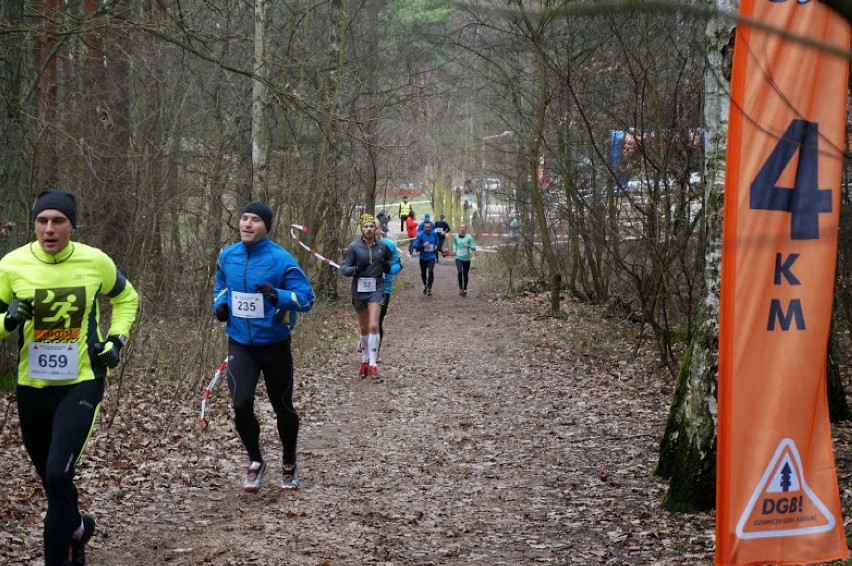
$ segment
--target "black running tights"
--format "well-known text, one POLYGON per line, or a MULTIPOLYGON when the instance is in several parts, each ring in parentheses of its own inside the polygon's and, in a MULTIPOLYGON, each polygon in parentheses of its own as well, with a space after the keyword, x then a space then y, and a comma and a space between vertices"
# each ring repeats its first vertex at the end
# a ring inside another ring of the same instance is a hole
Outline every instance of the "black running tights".
POLYGON ((263 461, 259 442, 260 426, 254 411, 255 394, 261 370, 263 374, 269 399, 277 418, 277 427, 282 446, 284 464, 294 464, 296 460, 296 448, 299 426, 299 416, 294 409, 292 401, 293 385, 293 366, 290 340, 275 344, 259 346, 247 346, 230 339, 228 349, 228 384, 231 395, 235 418, 235 426, 251 461, 263 461))
POLYGON ((105 382, 100 378, 70 385, 52 386, 37 388, 19 385, 17 389, 17 400, 22 440, 45 489, 47 500, 47 510, 44 520, 44 546, 45 566, 61 566, 65 564, 73 533, 82 524, 78 507, 78 493, 74 483, 75 467, 86 445, 99 410, 104 391, 105 382))
POLYGON ((434 269, 436 261, 435 259, 429 260, 422 260, 421 258, 420 263, 421 275, 422 281, 425 287, 431 289, 434 281, 434 269))
POLYGON ((459 290, 467 290, 469 275, 470 265, 470 261, 464 261, 457 259, 455 260, 457 271, 459 290))

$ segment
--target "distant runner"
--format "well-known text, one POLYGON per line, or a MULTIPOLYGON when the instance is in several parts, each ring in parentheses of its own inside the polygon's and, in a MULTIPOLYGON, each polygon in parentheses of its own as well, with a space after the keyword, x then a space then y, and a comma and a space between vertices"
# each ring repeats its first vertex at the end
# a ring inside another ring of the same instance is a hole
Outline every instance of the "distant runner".
POLYGON ((387 232, 381 232, 381 241, 385 243, 391 250, 392 254, 392 263, 390 272, 385 274, 384 299, 381 309, 379 321, 379 328, 380 340, 379 351, 377 354, 376 362, 380 364, 381 360, 380 352, 384 339, 384 332, 383 325, 387 312, 392 292, 394 276, 400 272, 403 266, 395 242, 387 237, 387 232))
POLYGON ((471 258, 471 254, 475 253, 476 249, 476 245, 471 235, 467 234, 467 225, 463 223, 459 225, 459 233, 453 237, 453 245, 455 252, 455 259, 457 270, 459 293, 462 296, 466 296, 467 292, 469 274, 471 258))
POLYGON ((421 270, 421 278, 424 284, 423 295, 432 296, 432 288, 434 281, 434 269, 437 257, 438 237, 434 232, 432 224, 430 220, 426 219, 423 223, 423 231, 419 232, 412 243, 412 247, 421 253, 419 261, 421 270))
POLYGON ((417 224, 414 213, 412 211, 409 216, 406 220, 405 225, 406 234, 409 240, 408 252, 408 256, 411 257, 414 251, 413 243, 418 233, 417 224))
POLYGON ((445 214, 439 214, 439 220, 435 222, 435 232, 437 233, 439 242, 438 245, 438 257, 442 256, 447 256, 448 254, 444 247, 447 236, 451 233, 451 228, 449 224, 445 219, 445 214))

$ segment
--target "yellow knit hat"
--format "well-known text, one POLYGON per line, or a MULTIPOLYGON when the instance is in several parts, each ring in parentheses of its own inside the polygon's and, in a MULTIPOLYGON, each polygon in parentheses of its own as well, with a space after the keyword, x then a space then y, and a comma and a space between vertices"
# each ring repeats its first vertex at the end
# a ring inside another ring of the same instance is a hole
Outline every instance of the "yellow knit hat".
POLYGON ((359 222, 359 227, 363 227, 365 223, 371 223, 376 224, 376 221, 374 216, 368 213, 365 213, 360 217, 359 222))

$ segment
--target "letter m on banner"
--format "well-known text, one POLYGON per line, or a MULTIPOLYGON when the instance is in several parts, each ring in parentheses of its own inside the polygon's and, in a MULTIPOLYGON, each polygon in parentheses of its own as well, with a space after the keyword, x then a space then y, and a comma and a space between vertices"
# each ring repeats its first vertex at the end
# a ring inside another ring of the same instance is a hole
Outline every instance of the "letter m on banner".
POLYGON ((842 161, 845 136, 848 59, 835 54, 849 52, 850 26, 820 2, 807 0, 742 0, 734 50, 723 223, 718 404, 716 564, 722 566, 824 562, 848 557, 831 440, 826 388, 826 362, 836 262, 842 161))

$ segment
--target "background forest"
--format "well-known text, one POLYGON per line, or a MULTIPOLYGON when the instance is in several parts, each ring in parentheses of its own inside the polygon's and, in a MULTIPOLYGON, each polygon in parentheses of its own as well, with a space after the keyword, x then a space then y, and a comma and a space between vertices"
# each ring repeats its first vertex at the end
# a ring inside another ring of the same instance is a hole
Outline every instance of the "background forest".
MULTIPOLYGON (((468 219, 476 236, 507 231, 511 218, 519 219, 520 246, 498 249, 496 266, 507 293, 544 289, 550 296, 548 315, 559 316, 564 298, 601 305, 638 322, 636 341, 653 343, 660 363, 679 384, 671 414, 680 415, 677 400, 689 396, 685 376, 698 376, 706 391, 714 391, 714 363, 696 364, 714 358, 715 316, 710 300, 717 292, 727 90, 735 1, 658 3, 655 10, 632 10, 632 2, 556 1, 448 2, 437 0, 182 0, 0 2, 0 171, 5 185, 0 197, 0 254, 32 239, 30 204, 43 187, 63 187, 78 194, 81 222, 75 238, 107 250, 143 296, 133 346, 144 359, 144 372, 173 377, 185 389, 181 376, 207 371, 222 348, 208 337, 214 326, 209 307, 216 253, 234 239, 240 205, 253 198, 269 201, 276 212, 275 239, 293 249, 287 228, 292 223, 308 226, 311 246, 335 259, 350 239, 360 210, 393 212, 404 187, 421 187, 433 210, 447 213, 453 226, 468 219)), ((667 504, 683 510, 712 507, 712 452, 697 447, 713 445, 713 415, 701 407, 671 425, 695 424, 696 434, 669 434, 662 444, 660 474, 675 477, 667 504), (699 470, 680 474, 684 460, 699 470), (677 476, 688 489, 677 491, 677 476)), ((842 223, 837 282, 837 335, 845 337, 852 324, 849 167, 844 170, 842 223)), ((323 300, 337 299, 338 273, 302 255, 298 256, 323 300)), ((16 346, 8 340, 0 346, 0 372, 8 384, 16 346)))

